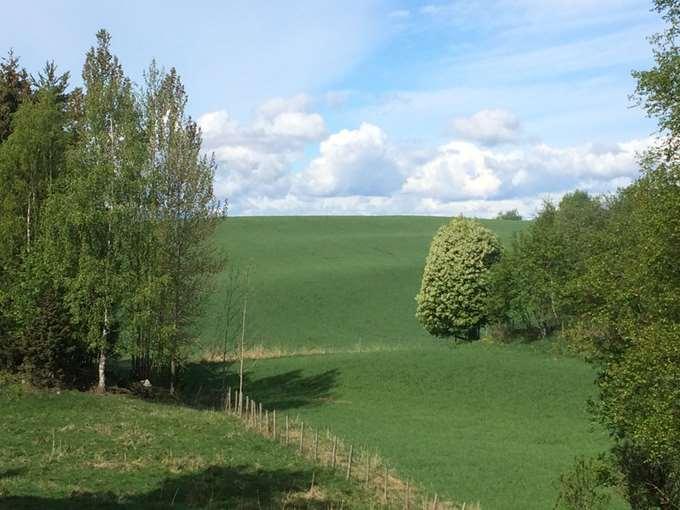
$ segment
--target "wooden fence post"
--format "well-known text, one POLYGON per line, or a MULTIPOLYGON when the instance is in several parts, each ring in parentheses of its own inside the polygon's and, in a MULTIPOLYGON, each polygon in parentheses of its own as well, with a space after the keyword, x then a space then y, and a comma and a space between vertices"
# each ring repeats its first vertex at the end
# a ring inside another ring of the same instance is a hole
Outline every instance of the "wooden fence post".
POLYGON ((231 410, 231 388, 229 387, 227 387, 227 393, 225 405, 225 410, 226 412, 230 412, 231 410))
POLYGON ((337 437, 333 435, 333 439, 332 458, 332 462, 331 467, 334 469, 336 465, 336 455, 337 441, 337 437))
POLYGON ((259 403, 259 420, 260 426, 258 427, 261 432, 262 427, 263 409, 262 403, 259 403))
POLYGON ((383 499, 385 503, 386 504, 387 504, 388 492, 388 469, 386 465, 384 468, 384 482, 383 499))
POLYGON ((349 455, 347 469, 346 475, 346 479, 349 480, 351 475, 352 460, 353 454, 353 447, 350 443, 349 455))
POLYGON ((273 413, 273 438, 275 442, 277 439, 276 417, 276 411, 274 408, 273 413))
POLYGON ((305 429, 304 425, 304 421, 302 421, 301 424, 300 435, 299 452, 304 455, 304 429, 305 429))
POLYGON ((246 422, 249 416, 249 398, 247 395, 245 398, 245 407, 244 411, 246 422))
POLYGON ((368 487, 369 485, 370 476, 371 462, 371 455, 367 451, 366 475, 365 478, 365 486, 368 487))
POLYGON ((265 434, 266 436, 270 436, 269 416, 269 411, 267 410, 265 410, 265 434))
POLYGON ((314 443, 314 461, 316 462, 318 459, 318 430, 319 429, 315 430, 314 443))

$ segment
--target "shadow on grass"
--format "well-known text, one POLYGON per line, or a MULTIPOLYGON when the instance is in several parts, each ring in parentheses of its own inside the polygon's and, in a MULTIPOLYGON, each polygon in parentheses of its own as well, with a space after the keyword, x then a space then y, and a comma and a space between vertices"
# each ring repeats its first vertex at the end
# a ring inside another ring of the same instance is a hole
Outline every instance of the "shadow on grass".
MULTIPOLYGON (((320 405, 332 398, 332 390, 336 386, 339 372, 336 368, 318 374, 305 376, 301 370, 293 370, 273 376, 257 378, 249 371, 244 372, 244 393, 262 403, 265 408, 284 411, 304 407, 320 405)), ((204 362, 188 365, 182 376, 184 381, 181 390, 183 403, 198 408, 219 408, 223 405, 226 388, 237 389, 239 382, 236 364, 227 365, 217 362, 204 362)))
POLYGON ((12 469, 0 470, 0 480, 2 479, 14 477, 22 475, 26 470, 25 468, 18 468, 16 469, 12 469))
POLYGON ((227 467, 223 466, 213 466, 199 473, 165 479, 156 490, 144 494, 120 495, 109 492, 98 493, 76 492, 64 497, 12 496, 0 498, 0 509, 10 509, 25 510, 32 509, 63 510, 76 508, 80 510, 91 509, 163 509, 168 508, 245 509, 300 508, 318 509, 342 506, 341 495, 334 501, 319 491, 309 491, 313 475, 311 471, 271 470, 259 470, 246 466, 227 467))

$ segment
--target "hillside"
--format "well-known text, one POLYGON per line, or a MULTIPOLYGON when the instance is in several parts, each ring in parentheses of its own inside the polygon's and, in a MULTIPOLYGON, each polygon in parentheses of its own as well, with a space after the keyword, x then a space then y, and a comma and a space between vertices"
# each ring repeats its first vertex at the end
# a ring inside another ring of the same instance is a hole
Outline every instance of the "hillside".
MULTIPOLYGON (((439 217, 238 217, 226 219, 220 226, 216 239, 218 246, 228 253, 231 267, 250 268, 250 296, 248 318, 248 335, 251 346, 260 345, 267 351, 310 349, 350 350, 381 347, 394 348, 429 339, 414 318, 414 298, 419 288, 422 269, 432 235, 448 219, 439 217)), ((225 272, 217 286, 201 326, 200 334, 205 346, 220 342, 224 320, 224 287, 229 275, 225 272)), ((506 242, 527 224, 519 221, 479 220, 506 242)))
MULTIPOLYGON (((554 506, 559 476, 578 455, 591 455, 607 449, 607 434, 589 421, 585 401, 594 395, 593 370, 581 361, 554 354, 549 344, 497 345, 484 342, 462 345, 432 338, 420 328, 414 317, 414 302, 430 240, 445 218, 407 217, 300 217, 296 218, 230 218, 220 228, 218 240, 230 252, 235 263, 252 265, 252 288, 248 308, 247 345, 259 347, 247 364, 246 391, 269 407, 297 415, 317 428, 330 427, 351 442, 373 448, 405 477, 449 500, 480 502, 485 509, 544 509, 554 506), (273 358, 287 352, 299 355, 273 358)), ((197 392, 219 380, 220 364, 196 366, 188 377, 188 393, 197 392)), ((216 340, 219 333, 218 292, 203 326, 206 347, 216 340)), ((483 220, 506 244, 527 222, 483 220)), ((230 369, 230 384, 236 385, 235 371, 230 369)))
POLYGON ((219 412, 145 401, 120 395, 97 395, 75 392, 31 392, 2 384, 0 388, 0 444, 0 508, 9 510, 128 509, 203 508, 207 509, 240 508, 244 509, 349 507, 364 508, 368 497, 361 487, 347 482, 341 477, 302 460, 291 450, 246 430, 236 419, 219 412), (314 489, 310 490, 314 476, 314 489))

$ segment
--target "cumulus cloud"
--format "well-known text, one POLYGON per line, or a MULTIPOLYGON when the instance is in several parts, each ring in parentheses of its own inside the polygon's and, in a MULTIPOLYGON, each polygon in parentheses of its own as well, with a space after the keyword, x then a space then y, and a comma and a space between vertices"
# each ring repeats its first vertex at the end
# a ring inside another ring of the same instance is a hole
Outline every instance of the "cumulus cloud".
POLYGON ((464 139, 492 146, 497 144, 517 141, 521 130, 521 125, 518 118, 510 111, 502 109, 484 109, 468 117, 459 117, 453 120, 453 128, 458 135, 464 139))
POLYGON ((300 95, 289 98, 277 98, 269 100, 259 107, 252 122, 242 126, 225 111, 207 113, 200 117, 198 122, 202 130, 206 152, 214 154, 219 164, 215 179, 215 188, 219 196, 238 201, 238 197, 250 195, 265 196, 275 196, 286 193, 290 185, 290 166, 301 157, 306 146, 323 138, 326 134, 326 126, 320 114, 310 111, 311 101, 307 96, 300 95))
POLYGON ((319 157, 313 159, 308 167, 296 176, 294 190, 309 195, 327 196, 334 195, 386 195, 399 188, 403 178, 399 169, 399 161, 387 142, 387 136, 379 127, 364 122, 358 129, 350 130, 346 129, 332 135, 321 143, 319 157))
POLYGON ((199 119, 208 148, 220 164, 215 181, 217 196, 228 199, 235 214, 424 214, 493 216, 500 210, 517 208, 523 215, 532 215, 545 197, 556 199, 566 192, 579 188, 595 193, 609 192, 632 181, 638 173, 637 155, 651 144, 653 139, 636 139, 621 143, 597 143, 559 147, 543 143, 528 143, 517 138, 515 143, 498 146, 499 140, 510 140, 519 129, 519 123, 513 115, 501 110, 483 110, 459 123, 459 132, 467 133, 467 140, 455 139, 434 149, 416 144, 396 144, 377 124, 365 123, 354 129, 344 129, 328 135, 323 117, 311 111, 311 101, 306 95, 268 101, 257 110, 251 123, 243 126, 223 111, 206 114, 199 119), (316 146, 319 153, 314 157, 305 156, 316 146))
POLYGON ((418 168, 407 179, 403 187, 404 192, 451 200, 457 199, 484 198, 494 195, 500 188, 502 183, 500 178, 494 172, 486 162, 493 154, 467 142, 452 142, 441 147, 435 157, 418 168))

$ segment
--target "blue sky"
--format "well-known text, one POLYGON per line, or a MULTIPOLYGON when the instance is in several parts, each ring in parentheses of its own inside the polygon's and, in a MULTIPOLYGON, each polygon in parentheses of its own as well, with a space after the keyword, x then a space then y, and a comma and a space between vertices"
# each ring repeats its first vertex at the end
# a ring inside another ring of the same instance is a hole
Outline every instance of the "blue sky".
POLYGON ((175 66, 183 77, 190 97, 189 110, 203 127, 206 151, 214 152, 219 163, 214 187, 221 198, 228 198, 233 214, 472 214, 490 217, 500 210, 516 207, 530 216, 545 198, 555 198, 577 187, 601 193, 626 184, 638 174, 634 155, 650 143, 655 127, 627 98, 636 86, 629 72, 651 66, 651 50, 646 37, 663 27, 645 0, 513 0, 396 2, 378 1, 200 2, 146 1, 93 2, 75 1, 12 3, 2 9, 8 19, 28 20, 0 33, 0 50, 14 49, 29 70, 36 71, 46 59, 52 59, 78 83, 83 57, 101 26, 112 32, 114 48, 129 75, 136 81, 153 57, 166 66, 175 66))

